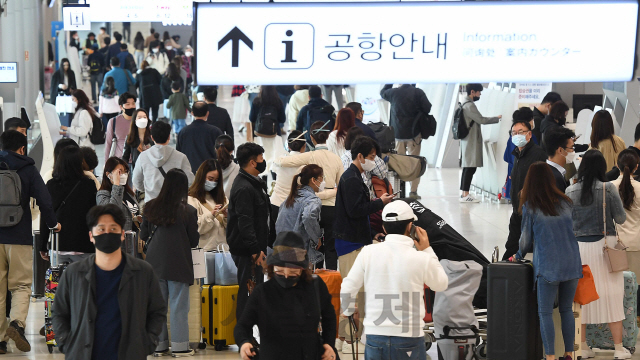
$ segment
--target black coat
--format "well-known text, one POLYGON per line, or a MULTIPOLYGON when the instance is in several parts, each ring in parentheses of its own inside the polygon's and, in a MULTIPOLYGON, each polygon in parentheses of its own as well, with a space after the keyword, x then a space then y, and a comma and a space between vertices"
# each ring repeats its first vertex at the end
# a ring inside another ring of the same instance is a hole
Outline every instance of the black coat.
MULTIPOLYGON (((123 154, 122 159, 129 164, 130 160, 132 165, 130 170, 130 174, 133 174, 134 168, 138 158, 141 153, 138 149, 138 147, 140 144, 140 139, 137 135, 133 141, 131 145, 125 142, 123 154)), ((151 140, 150 143, 146 144, 150 147, 156 144, 151 140)))
POLYGON ((275 218, 270 216, 271 206, 266 184, 249 174, 244 169, 240 169, 233 183, 229 197, 228 220, 226 232, 227 240, 231 254, 238 256, 249 256, 258 254, 262 251, 266 254, 268 246, 272 244, 275 239, 275 218))
POLYGON ((244 310, 234 330, 234 337, 239 348, 253 337, 253 326, 257 325, 261 333, 259 356, 261 360, 315 360, 320 358, 320 339, 317 331, 321 311, 323 332, 322 339, 322 344, 327 344, 334 348, 336 329, 336 314, 331 302, 331 296, 324 282, 320 278, 316 278, 318 292, 313 282, 301 282, 291 288, 286 289, 282 287, 273 279, 261 284, 257 285, 248 300, 244 310))
POLYGON ((150 108, 162 104, 164 99, 163 94, 160 87, 162 82, 162 77, 156 69, 148 67, 136 76, 136 85, 139 89, 140 99, 140 108, 150 108))
MULTIPOLYGON (((261 111, 262 105, 259 97, 253 100, 250 110, 249 119, 251 121, 254 132, 256 128, 256 121, 257 121, 261 111)), ((277 106, 278 115, 277 120, 280 125, 276 129, 277 135, 281 135, 281 128, 286 121, 286 117, 285 112, 284 105, 279 99, 277 100, 281 102, 277 106)))
MULTIPOLYGON (((172 80, 167 76, 166 75, 162 77, 161 84, 161 88, 163 99, 164 100, 168 100, 171 95, 173 94, 172 89, 172 84, 173 80, 172 80)), ((181 85, 181 89, 185 90, 184 89, 184 82, 181 77, 177 80, 181 85)))
POLYGON ((52 206, 52 200, 43 180, 35 166, 34 160, 26 156, 10 151, 0 151, 0 163, 6 163, 12 171, 16 169, 21 181, 21 206, 23 210, 22 217, 17 225, 10 227, 0 227, 0 243, 4 244, 33 245, 32 230, 32 222, 30 202, 30 198, 35 198, 41 213, 41 223, 46 229, 56 227, 57 221, 52 206))
MULTIPOLYGON (((166 324, 167 302, 162 296, 158 279, 150 265, 123 253, 125 263, 118 293, 118 300, 122 322, 122 331, 118 348, 112 351, 117 351, 118 359, 143 360, 153 353, 158 343, 158 337, 164 324, 166 324)), ((66 359, 91 359, 95 332, 97 309, 95 301, 96 282, 95 277, 95 254, 86 259, 70 264, 63 273, 56 291, 56 300, 53 305, 52 319, 56 342, 60 351, 66 355, 66 359)))
POLYGON ((66 90, 59 89, 59 85, 64 83, 64 77, 62 68, 53 74, 51 81, 50 96, 50 103, 56 105, 56 97, 60 91, 66 95, 70 95, 72 90, 76 90, 77 88, 75 74, 70 68, 67 72, 68 85, 66 90))
POLYGON ((181 130, 177 137, 176 150, 186 155, 190 163, 194 175, 202 163, 207 160, 217 158, 215 144, 217 137, 222 135, 222 131, 215 126, 209 124, 203 120, 194 120, 192 123, 181 130))
MULTIPOLYGON (((613 181, 617 179, 620 175, 621 174, 620 169, 616 166, 606 173, 607 182, 608 181, 613 181)), ((628 149, 635 151, 638 156, 640 156, 640 149, 639 149, 634 146, 629 146, 628 149)), ((640 178, 640 168, 633 174, 634 178, 640 178)))
POLYGON ((390 125, 394 130, 396 139, 402 139, 404 140, 416 138, 420 133, 420 127, 416 120, 418 113, 429 114, 432 106, 423 90, 414 87, 408 84, 405 84, 398 88, 393 89, 391 84, 386 84, 380 92, 381 97, 391 103, 390 112, 390 125))
MULTIPOLYGON (((170 226, 158 226, 148 246, 148 251, 146 255, 146 261, 151 265, 159 279, 184 283, 191 285, 194 281, 194 276, 191 249, 198 246, 199 240, 197 210, 189 204, 178 210, 178 216, 176 222, 170 226)), ((141 224, 140 239, 147 241, 150 235, 155 226, 145 218, 141 224)))
POLYGON ((535 127, 532 131, 533 135, 535 135, 539 142, 542 143, 543 140, 542 135, 542 122, 545 117, 545 115, 536 108, 538 107, 534 107, 533 111, 533 115, 535 127))
POLYGON ((551 169, 556 183, 556 187, 563 193, 565 193, 566 188, 568 187, 568 183, 565 178, 560 171, 553 166, 549 165, 551 169))
POLYGON ((384 205, 381 199, 371 201, 369 191, 362 179, 361 173, 355 165, 351 164, 347 170, 341 176, 338 186, 335 207, 334 230, 334 237, 340 239, 354 243, 359 243, 363 245, 368 245, 372 243, 373 236, 368 216, 383 209, 384 205))
POLYGON ((208 104, 209 115, 207 119, 207 123, 211 125, 215 126, 220 129, 223 133, 228 135, 234 138, 234 134, 231 119, 229 115, 227 110, 212 103, 213 104, 208 104))
MULTIPOLYGON (((565 124, 560 124, 554 120, 552 116, 548 115, 543 118, 539 130, 542 134, 543 138, 537 138, 541 146, 544 146, 544 137, 547 131, 556 128, 561 127, 565 124)), ((584 144, 574 144, 574 148, 576 153, 581 153, 587 151, 590 145, 584 144)), ((532 132, 536 131, 534 129, 532 132)), ((536 127, 537 130, 537 124, 536 127)))
POLYGON ((525 179, 529 168, 532 164, 538 161, 546 161, 547 157, 546 152, 532 141, 528 141, 530 142, 525 146, 521 153, 518 147, 515 148, 511 154, 515 156, 514 165, 510 176, 512 184, 510 194, 514 211, 519 208, 519 196, 524 184, 525 179))
MULTIPOLYGON (((58 237, 60 251, 72 251, 86 253, 95 253, 95 246, 90 242, 89 231, 86 220, 86 216, 90 209, 96 205, 96 197, 97 191, 95 182, 84 175, 80 180, 70 181, 64 181, 58 178, 54 178, 48 181, 46 185, 52 199, 53 209, 56 210, 57 219, 62 227, 58 237), (79 185, 71 192, 76 184, 79 185), (61 205, 66 198, 65 205, 61 205)), ((49 232, 48 228, 41 223, 41 241, 39 251, 46 251, 49 232)))

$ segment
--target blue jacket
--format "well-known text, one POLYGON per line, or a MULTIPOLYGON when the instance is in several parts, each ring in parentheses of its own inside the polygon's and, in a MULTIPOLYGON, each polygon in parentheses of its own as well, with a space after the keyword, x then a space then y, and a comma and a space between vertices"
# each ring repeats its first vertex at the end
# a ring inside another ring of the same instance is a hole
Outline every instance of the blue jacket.
MULTIPOLYGON (((603 183, 596 180, 592 188, 593 199, 592 203, 583 207, 580 202, 580 196, 582 188, 582 181, 570 186, 566 190, 566 195, 573 201, 573 222, 574 234, 576 237, 587 236, 594 236, 598 235, 603 237, 604 226, 602 210, 603 209, 602 198, 603 183)), ((607 235, 616 235, 615 224, 623 224, 626 220, 626 213, 621 199, 615 185, 606 182, 606 215, 607 223, 606 227, 607 235)))
POLYGON ((40 210, 42 219, 49 228, 54 228, 57 224, 56 216, 52 208, 52 202, 51 197, 43 180, 35 166, 34 160, 26 156, 10 151, 0 151, 0 163, 6 163, 11 170, 16 170, 21 180, 21 205, 23 209, 23 215, 20 221, 17 225, 10 227, 0 227, 0 243, 4 244, 33 245, 32 230, 32 221, 30 203, 30 198, 35 198, 40 210))
POLYGON ((319 225, 322 202, 313 189, 309 186, 305 185, 298 190, 298 194, 292 207, 287 207, 284 202, 280 206, 276 223, 276 234, 285 231, 294 231, 301 235, 305 241, 310 263, 316 263, 323 260, 323 254, 316 250, 318 239, 322 238, 323 232, 319 225))
MULTIPOLYGON (((116 67, 106 73, 104 77, 105 80, 111 76, 114 80, 116 89, 119 94, 123 94, 128 91, 129 81, 131 84, 135 84, 135 80, 132 76, 130 72, 119 67, 116 67)), ((106 82, 104 80, 101 90, 106 90, 106 82)))
POLYGON ((581 278, 582 274, 581 260, 577 240, 573 234, 572 205, 567 202, 563 202, 557 206, 559 216, 548 216, 537 210, 527 209, 527 203, 523 205, 523 217, 518 251, 516 255, 517 260, 523 259, 526 254, 533 250, 534 257, 533 262, 535 278, 541 276, 549 282, 564 281, 581 278))

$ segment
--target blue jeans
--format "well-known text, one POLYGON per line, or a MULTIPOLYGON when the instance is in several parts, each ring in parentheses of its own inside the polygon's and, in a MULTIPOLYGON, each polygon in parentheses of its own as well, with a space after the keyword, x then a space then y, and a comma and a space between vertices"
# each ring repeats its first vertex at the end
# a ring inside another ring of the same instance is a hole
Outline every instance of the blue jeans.
POLYGON ((96 74, 91 74, 90 76, 90 80, 92 99, 95 103, 99 100, 98 96, 100 93, 100 88, 101 90, 104 74, 100 73, 96 74), (97 93, 96 90, 96 84, 97 86, 97 93))
POLYGON ((556 298, 556 294, 558 294, 562 333, 565 346, 565 352, 572 352, 574 348, 575 328, 575 320, 573 314, 573 301, 578 283, 578 279, 576 279, 560 282, 549 282, 539 275, 537 283, 537 291, 538 309, 540 320, 540 325, 545 354, 550 355, 555 354, 555 331, 552 316, 554 303, 556 298))
MULTIPOLYGON (((161 292, 165 301, 168 301, 170 313, 171 339, 171 345, 172 351, 189 351, 189 334, 188 315, 190 306, 189 291, 189 284, 159 279, 159 283, 161 292)), ((158 343, 156 351, 163 351, 169 348, 167 323, 163 323, 162 330, 158 338, 158 343)))
POLYGON ((172 124, 174 132, 176 135, 180 133, 180 132, 186 125, 186 120, 184 119, 174 119, 173 121, 172 119, 172 124))
POLYGON ((392 336, 366 335, 365 360, 403 360, 407 359, 416 360, 427 360, 425 342, 424 337, 400 337, 392 336))

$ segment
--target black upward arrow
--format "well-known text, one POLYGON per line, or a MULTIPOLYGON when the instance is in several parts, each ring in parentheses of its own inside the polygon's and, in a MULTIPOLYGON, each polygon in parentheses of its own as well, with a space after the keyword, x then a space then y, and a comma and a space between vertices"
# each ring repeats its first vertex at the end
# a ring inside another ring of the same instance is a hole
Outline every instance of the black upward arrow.
POLYGON ((234 27, 228 34, 219 41, 218 46, 218 50, 225 46, 229 41, 232 41, 232 67, 238 67, 239 61, 239 40, 243 41, 252 51, 253 47, 253 43, 238 27, 234 27))

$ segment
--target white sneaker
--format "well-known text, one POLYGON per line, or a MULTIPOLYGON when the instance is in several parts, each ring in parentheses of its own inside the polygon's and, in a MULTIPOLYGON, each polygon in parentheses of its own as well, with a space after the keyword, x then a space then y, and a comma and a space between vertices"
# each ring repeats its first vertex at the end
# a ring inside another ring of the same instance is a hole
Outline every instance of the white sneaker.
POLYGON ((589 347, 585 348, 587 349, 581 349, 582 359, 587 359, 596 357, 596 355, 594 351, 589 347))
POLYGON ((620 351, 615 351, 614 354, 614 359, 630 359, 631 357, 631 353, 625 348, 624 348, 620 351))
POLYGON ((338 338, 336 338, 335 344, 335 348, 336 348, 338 352, 342 352, 342 348, 345 341, 341 340, 338 338))
MULTIPOLYGON (((346 343, 348 342, 344 340, 342 348, 342 353, 345 354, 353 354, 353 352, 354 351, 356 351, 356 344, 353 344, 353 350, 352 352, 352 344, 346 343)), ((364 354, 365 350, 365 346, 363 343, 359 342, 357 350, 358 354, 364 354)))
POLYGON ((470 195, 469 195, 465 197, 460 197, 459 202, 462 203, 478 203, 481 201, 475 198, 470 195))

